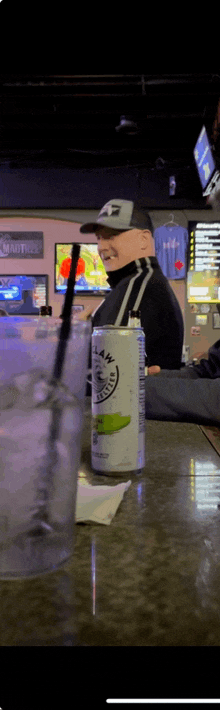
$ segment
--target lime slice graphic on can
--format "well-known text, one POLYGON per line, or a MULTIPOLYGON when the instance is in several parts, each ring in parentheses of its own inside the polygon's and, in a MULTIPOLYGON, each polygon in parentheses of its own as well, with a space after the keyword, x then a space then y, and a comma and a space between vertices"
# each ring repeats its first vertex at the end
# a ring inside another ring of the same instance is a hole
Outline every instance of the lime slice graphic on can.
POLYGON ((110 435, 120 430, 125 427, 129 424, 131 420, 131 416, 122 416, 119 412, 112 414, 98 414, 93 417, 93 428, 100 434, 106 434, 110 435))

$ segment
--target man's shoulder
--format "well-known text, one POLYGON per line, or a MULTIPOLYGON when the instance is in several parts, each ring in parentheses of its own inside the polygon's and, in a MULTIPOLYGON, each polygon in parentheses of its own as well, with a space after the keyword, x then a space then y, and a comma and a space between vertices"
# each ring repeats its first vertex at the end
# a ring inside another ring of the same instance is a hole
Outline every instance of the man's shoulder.
MULTIPOLYGON (((158 289, 164 292, 165 291, 170 291, 171 287, 169 283, 168 278, 164 275, 160 266, 159 263, 155 264, 155 262, 152 266, 152 272, 151 277, 148 282, 150 287, 155 290, 158 289)), ((144 274, 147 274, 148 270, 147 267, 143 270, 144 274)))

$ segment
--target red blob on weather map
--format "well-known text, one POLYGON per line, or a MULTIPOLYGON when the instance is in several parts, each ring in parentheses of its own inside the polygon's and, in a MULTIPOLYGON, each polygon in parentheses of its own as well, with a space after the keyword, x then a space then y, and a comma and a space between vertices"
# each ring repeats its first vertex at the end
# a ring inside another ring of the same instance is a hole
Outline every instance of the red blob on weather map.
MULTIPOLYGON (((72 258, 68 257, 67 258, 63 260, 61 265, 60 268, 60 275, 64 277, 64 278, 68 278, 69 276, 71 264, 71 259, 72 258)), ((80 257, 78 260, 77 264, 76 277, 81 275, 81 274, 85 272, 85 260, 80 257)))

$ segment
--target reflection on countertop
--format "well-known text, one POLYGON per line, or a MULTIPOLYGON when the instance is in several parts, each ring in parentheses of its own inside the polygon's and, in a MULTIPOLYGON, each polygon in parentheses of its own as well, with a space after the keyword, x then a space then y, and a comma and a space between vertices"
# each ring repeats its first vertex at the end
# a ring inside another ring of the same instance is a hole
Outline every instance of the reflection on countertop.
MULTIPOLYGON (((191 424, 150 421, 146 423, 146 463, 144 471, 132 478, 132 482, 109 526, 90 523, 75 525, 75 551, 73 556, 59 571, 30 580, 0 581, 0 642, 2 646, 19 645, 140 646, 220 646, 220 508, 220 460, 199 426, 191 424)), ((90 401, 87 397, 82 444, 82 456, 79 474, 81 483, 117 485, 119 478, 92 474, 90 464, 90 428, 91 424, 90 401)))

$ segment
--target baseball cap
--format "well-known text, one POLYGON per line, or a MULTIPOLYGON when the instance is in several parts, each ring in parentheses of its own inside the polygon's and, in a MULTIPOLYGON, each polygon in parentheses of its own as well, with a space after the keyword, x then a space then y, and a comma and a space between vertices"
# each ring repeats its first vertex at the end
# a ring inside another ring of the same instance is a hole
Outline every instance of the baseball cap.
POLYGON ((98 225, 105 226, 113 229, 125 231, 135 229, 133 228, 144 229, 149 229, 149 217, 142 209, 138 209, 133 201, 118 199, 110 199, 102 208, 97 218, 96 222, 83 224, 80 229, 80 233, 91 233, 96 231, 98 225))

